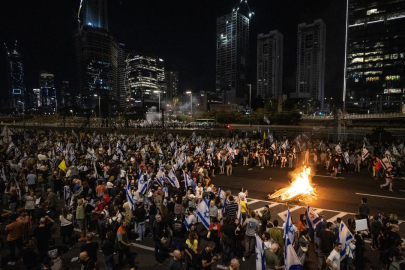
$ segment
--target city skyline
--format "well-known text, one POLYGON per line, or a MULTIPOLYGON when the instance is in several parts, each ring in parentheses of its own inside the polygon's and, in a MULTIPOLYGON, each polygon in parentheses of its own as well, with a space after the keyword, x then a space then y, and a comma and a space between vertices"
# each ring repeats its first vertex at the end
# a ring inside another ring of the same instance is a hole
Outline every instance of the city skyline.
MULTIPOLYGON (((108 1, 109 30, 116 36, 118 41, 126 44, 126 48, 139 50, 158 55, 164 59, 168 70, 178 70, 181 78, 179 93, 189 90, 197 91, 204 90, 211 91, 215 88, 216 18, 229 13, 239 1, 226 1, 219 3, 213 1, 193 4, 183 1, 171 4, 165 3, 133 3, 129 1, 114 2, 108 1), (159 20, 150 17, 158 16, 159 20), (214 11, 208 12, 209 7, 214 11)), ((341 92, 343 83, 344 37, 344 4, 305 1, 297 4, 297 8, 291 9, 291 1, 269 4, 251 0, 249 4, 256 15, 251 19, 249 52, 251 69, 248 75, 247 83, 256 84, 256 50, 257 34, 277 30, 284 35, 284 63, 283 94, 289 94, 295 90, 296 70, 296 31, 298 24, 307 21, 312 21, 317 18, 325 18, 325 22, 328 26, 328 35, 339 36, 334 44, 327 48, 326 57, 325 94, 341 92)), ((72 33, 77 26, 76 16, 79 4, 61 0, 60 5, 46 5, 41 2, 34 5, 29 3, 21 8, 18 18, 27 17, 27 19, 17 21, 12 17, 2 35, 2 39, 8 42, 21 37, 20 47, 26 63, 26 89, 36 88, 34 77, 36 79, 41 69, 54 73, 57 85, 68 79, 75 88, 74 51, 72 33), (27 23, 32 16, 31 12, 40 15, 31 25, 27 23), (28 33, 28 29, 38 29, 37 33, 28 33), (48 42, 39 42, 38 39, 48 42)), ((15 7, 12 3, 7 3, 5 10, 15 7)), ((335 97, 341 99, 341 94, 335 94, 335 97)))

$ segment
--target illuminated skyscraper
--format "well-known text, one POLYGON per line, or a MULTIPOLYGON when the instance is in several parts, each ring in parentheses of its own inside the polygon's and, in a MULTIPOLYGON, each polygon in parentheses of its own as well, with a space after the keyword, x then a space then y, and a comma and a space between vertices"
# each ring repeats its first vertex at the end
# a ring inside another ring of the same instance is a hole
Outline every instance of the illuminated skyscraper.
POLYGON ((72 98, 70 86, 70 82, 68 81, 64 81, 62 82, 61 95, 61 102, 60 107, 67 107, 72 106, 72 98))
POLYGON ((25 98, 26 92, 24 82, 24 71, 23 60, 21 54, 17 50, 17 42, 16 40, 14 50, 10 52, 9 51, 6 45, 7 60, 8 68, 8 91, 6 95, 2 97, 5 105, 10 108, 23 107, 21 102, 25 102, 25 98))
POLYGON ((172 98, 177 95, 178 95, 179 87, 179 73, 176 71, 165 71, 166 89, 166 97, 168 98, 172 98))
POLYGON ((118 85, 117 81, 118 77, 118 43, 115 37, 108 31, 107 8, 105 0, 90 0, 84 1, 83 10, 83 20, 84 24, 75 31, 74 38, 76 57, 76 66, 78 87, 78 91, 74 96, 80 96, 82 100, 82 106, 86 109, 94 109, 98 106, 100 98, 102 111, 116 106, 117 99, 118 85))
POLYGON ((258 34, 257 53, 257 95, 266 98, 278 98, 282 93, 283 58, 283 35, 279 31, 275 30, 266 35, 262 34, 258 34))
POLYGON ((249 32, 249 18, 240 13, 238 7, 229 14, 217 18, 217 40, 216 63, 216 91, 222 95, 225 102, 238 103, 244 103, 248 94, 246 82, 248 71, 249 32))
POLYGON ((297 66, 297 70, 296 93, 291 93, 291 98, 316 99, 319 103, 320 109, 323 109, 324 95, 325 66, 326 32, 326 26, 322 19, 314 20, 314 23, 308 25, 304 23, 298 25, 298 35, 297 66))
POLYGON ((39 81, 40 91, 40 107, 50 109, 52 110, 56 109, 57 103, 56 91, 54 81, 54 75, 49 73, 49 72, 42 71, 40 75, 39 81))
POLYGON ((347 60, 347 76, 346 109, 353 112, 373 113, 382 112, 397 112, 403 110, 405 86, 405 9, 405 0, 370 1, 360 0, 349 0, 349 6, 347 60))
POLYGON ((126 62, 126 88, 128 97, 138 100, 156 100, 157 96, 156 91, 160 91, 162 97, 166 96, 166 84, 165 77, 164 60, 154 55, 150 54, 139 53, 133 50, 128 56, 126 62))
POLYGON ((125 101, 126 103, 127 95, 125 86, 126 66, 126 60, 128 53, 125 47, 125 44, 119 43, 118 54, 118 64, 117 77, 118 75, 117 82, 117 103, 118 107, 123 108, 127 107, 126 106, 125 101))

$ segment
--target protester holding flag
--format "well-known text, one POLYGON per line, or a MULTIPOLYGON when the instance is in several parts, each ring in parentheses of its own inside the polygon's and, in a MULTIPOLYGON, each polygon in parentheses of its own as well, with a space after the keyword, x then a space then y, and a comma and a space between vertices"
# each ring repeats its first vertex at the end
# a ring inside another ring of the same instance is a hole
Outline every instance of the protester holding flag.
POLYGON ((326 260, 326 264, 333 270, 340 270, 340 262, 341 258, 340 253, 342 250, 342 244, 338 242, 335 242, 334 245, 334 249, 331 251, 326 260))

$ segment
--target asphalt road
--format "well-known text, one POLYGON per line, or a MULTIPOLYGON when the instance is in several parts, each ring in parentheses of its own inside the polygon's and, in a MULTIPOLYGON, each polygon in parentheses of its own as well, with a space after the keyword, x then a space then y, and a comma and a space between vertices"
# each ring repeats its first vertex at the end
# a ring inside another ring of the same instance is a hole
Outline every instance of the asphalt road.
MULTIPOLYGON (((300 214, 305 212, 304 205, 306 203, 318 211, 322 211, 327 219, 333 221, 339 216, 346 222, 348 218, 353 218, 362 197, 368 197, 371 213, 396 213, 400 220, 400 234, 405 237, 405 213, 404 209, 405 191, 405 181, 401 179, 395 180, 394 193, 378 187, 384 180, 374 180, 366 169, 359 173, 348 174, 344 173, 335 179, 327 175, 324 169, 317 171, 312 179, 317 194, 317 198, 305 202, 287 203, 267 200, 267 195, 281 188, 288 186, 293 169, 276 167, 266 167, 262 169, 256 166, 252 171, 248 171, 248 167, 240 164, 233 167, 233 176, 219 175, 211 180, 215 185, 224 189, 229 189, 236 194, 241 186, 249 191, 248 207, 253 210, 260 211, 264 205, 269 205, 272 215, 272 220, 277 219, 281 222, 285 217, 286 211, 289 207, 294 221, 298 220, 300 214), (359 195, 359 193, 371 195, 359 195)), ((163 266, 155 264, 153 242, 148 236, 143 241, 135 242, 136 246, 130 248, 134 255, 138 269, 166 269, 170 259, 168 256, 163 266)), ((72 258, 78 256, 82 243, 78 243, 62 257, 64 263, 68 265, 70 269, 80 269, 80 264, 69 262, 72 258)), ((378 252, 370 249, 369 243, 366 244, 365 260, 366 270, 371 265, 378 266, 378 252)), ((316 269, 316 260, 315 253, 310 249, 310 255, 304 269, 316 269)), ((255 259, 251 258, 241 263, 241 270, 255 270, 255 259)), ((52 230, 53 235, 59 245, 59 224, 55 224, 52 230)), ((7 247, 2 247, 1 252, 3 263, 7 260, 9 252, 7 247)), ((3 266, 3 269, 25 269, 20 260, 14 267, 3 266)), ((0 227, 0 236, 5 240, 4 223, 0 227)), ((101 252, 99 258, 100 269, 104 269, 101 252)), ((202 240, 200 244, 200 249, 204 247, 207 242, 202 240)), ((217 269, 215 264, 212 269, 217 269)))

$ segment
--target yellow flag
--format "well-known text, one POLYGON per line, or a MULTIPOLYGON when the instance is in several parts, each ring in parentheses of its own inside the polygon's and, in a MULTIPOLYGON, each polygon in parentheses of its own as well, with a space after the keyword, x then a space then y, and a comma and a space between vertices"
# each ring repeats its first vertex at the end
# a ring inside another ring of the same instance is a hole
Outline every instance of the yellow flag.
POLYGON ((266 139, 266 133, 264 131, 263 135, 263 139, 266 139))
POLYGON ((65 160, 61 160, 63 161, 59 164, 58 168, 59 168, 64 171, 66 171, 67 166, 66 165, 65 160))

